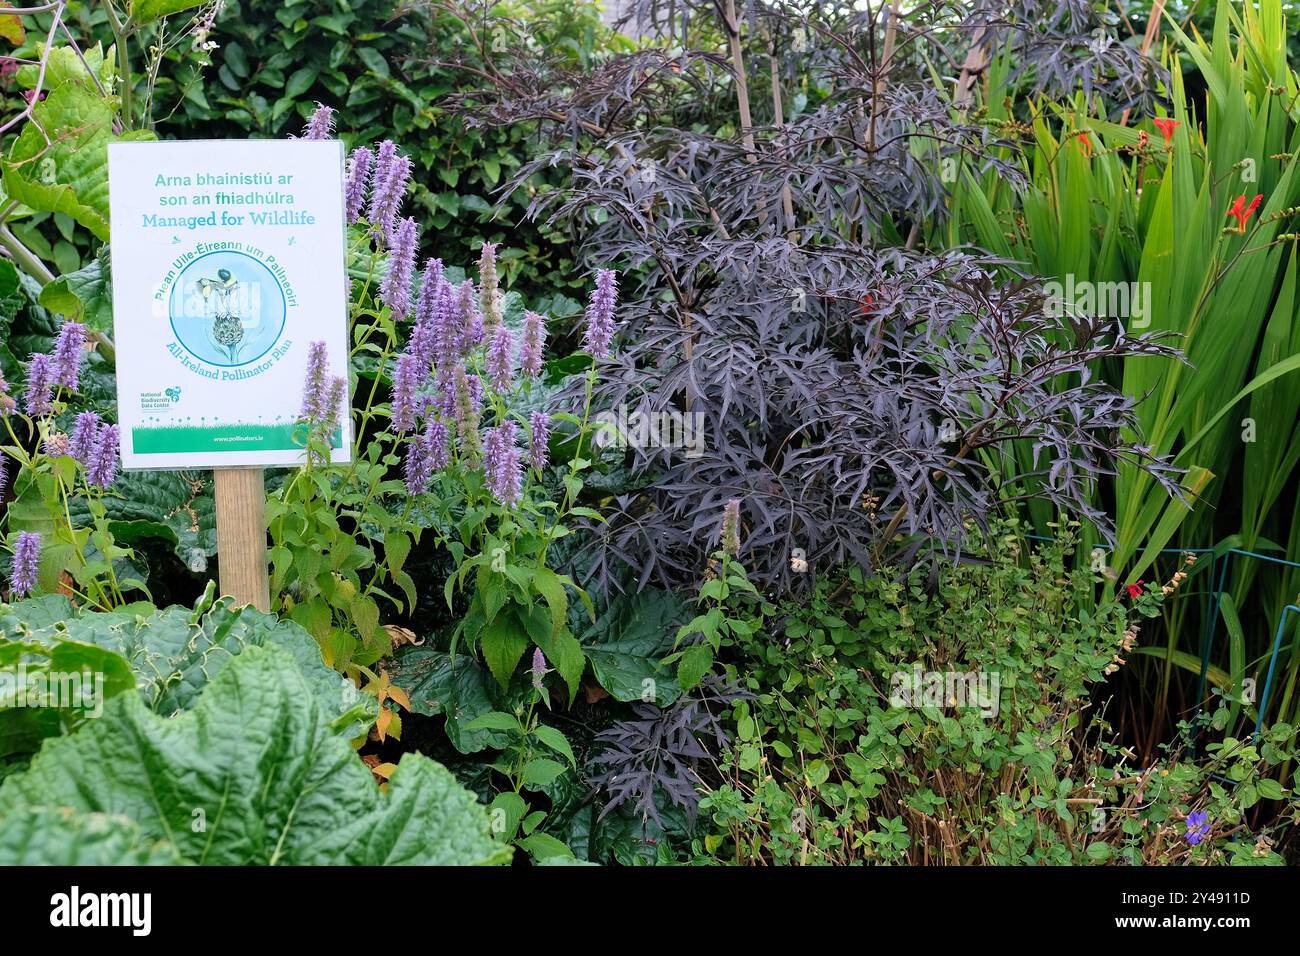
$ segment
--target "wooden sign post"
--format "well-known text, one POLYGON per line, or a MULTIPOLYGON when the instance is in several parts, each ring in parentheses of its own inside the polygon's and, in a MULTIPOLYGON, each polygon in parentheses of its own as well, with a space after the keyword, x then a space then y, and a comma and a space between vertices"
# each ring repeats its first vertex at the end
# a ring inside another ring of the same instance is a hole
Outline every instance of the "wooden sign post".
POLYGON ((227 468, 214 470, 216 525, 221 594, 233 597, 237 605, 252 605, 262 612, 270 612, 270 601, 266 546, 265 499, 263 470, 259 468, 227 468))
MULTIPOLYGON (((114 240, 111 247, 118 400, 123 465, 126 470, 213 469, 214 475, 220 593, 239 603, 270 612, 264 467, 297 467, 303 460, 300 417, 307 376, 321 376, 321 359, 336 371, 348 368, 348 287, 346 279, 342 144, 336 140, 114 142, 108 146, 110 205, 114 240)), ((330 459, 337 464, 350 461, 351 422, 345 415, 330 459)))

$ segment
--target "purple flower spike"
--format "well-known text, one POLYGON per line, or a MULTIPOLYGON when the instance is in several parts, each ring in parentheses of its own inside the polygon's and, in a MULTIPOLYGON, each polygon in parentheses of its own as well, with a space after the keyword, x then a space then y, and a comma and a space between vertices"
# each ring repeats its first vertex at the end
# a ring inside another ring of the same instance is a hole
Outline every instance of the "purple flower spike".
POLYGON ((497 327, 486 357, 486 366, 491 385, 499 394, 508 391, 513 380, 512 337, 509 329, 504 324, 497 327))
POLYGON ((539 377, 542 371, 543 349, 545 338, 545 316, 528 310, 525 314, 520 351, 520 371, 523 376, 532 379, 539 377))
POLYGON ((457 364, 453 374, 453 382, 458 440, 462 461, 472 468, 477 467, 482 448, 479 436, 479 407, 476 394, 477 380, 475 376, 468 375, 463 365, 457 364), (471 385, 471 379, 476 383, 471 385))
POLYGON ((10 394, 10 386, 1 372, 0 374, 0 417, 7 416, 16 409, 17 404, 10 394))
POLYGON ((380 144, 376 158, 368 218, 376 230, 376 234, 388 242, 392 241, 393 226, 402 203, 407 183, 410 177, 412 164, 409 158, 398 154, 396 144, 389 139, 380 144))
POLYGON ((6 460, 3 454, 0 452, 0 495, 2 497, 7 487, 8 477, 6 460))
POLYGON ((415 322, 408 348, 425 368, 431 368, 437 353, 437 306, 443 283, 443 265, 440 259, 429 259, 422 276, 415 311, 415 322))
POLYGON ((522 497, 523 476, 519 452, 515 445, 516 425, 512 420, 506 420, 496 427, 488 431, 484 440, 484 473, 489 490, 498 501, 507 507, 515 507, 522 497))
POLYGON ((467 351, 483 342, 486 334, 484 316, 477 307, 476 294, 472 280, 465 280, 459 287, 458 300, 459 304, 460 350, 467 351))
POLYGON ((103 489, 110 487, 116 476, 120 437, 120 427, 114 424, 101 428, 90 457, 86 478, 88 484, 103 489))
POLYGON ((444 281, 438 288, 434 303, 431 336, 433 340, 434 359, 440 368, 450 368, 455 362, 461 350, 461 331, 460 318, 453 288, 444 281))
POLYGON ((585 335, 586 350, 594 357, 600 359, 608 356, 615 330, 614 314, 617 297, 616 272, 608 269, 598 270, 596 287, 592 293, 586 314, 587 324, 585 335))
POLYGON ((400 434, 414 429, 417 403, 417 392, 425 377, 421 372, 418 359, 409 352, 404 352, 397 359, 393 373, 393 380, 391 410, 393 429, 400 434))
POLYGON ((548 670, 546 666, 546 659, 540 648, 535 646, 530 671, 531 681, 533 686, 539 693, 544 691, 543 679, 548 670))
POLYGON ((78 413, 69 443, 69 454, 84 467, 88 468, 91 460, 91 455, 102 423, 98 414, 88 411, 78 413))
POLYGON ((54 384, 75 390, 78 386, 80 366, 83 357, 86 338, 86 328, 77 322, 65 322, 61 328, 54 350, 52 371, 54 384))
POLYGON ((329 403, 329 373, 326 345, 322 340, 310 344, 301 418, 309 422, 318 422, 324 419, 326 409, 329 403))
POLYGON ((11 575, 11 593, 13 597, 23 597, 29 595, 36 587, 38 574, 41 545, 41 534, 32 532, 19 532, 14 547, 11 575))
POLYGON ((739 515, 740 503, 739 499, 730 499, 725 503, 721 535, 722 550, 727 554, 733 557, 738 556, 740 544, 739 540, 740 522, 739 515))
POLYGON ((433 469, 430 459, 430 449, 423 435, 415 437, 408 441, 404 465, 404 481, 408 494, 415 496, 427 491, 432 478, 433 469))
POLYGON ((323 416, 320 424, 327 431, 332 431, 339 421, 341 412, 347 397, 348 380, 343 377, 334 377, 329 383, 327 390, 327 397, 323 416))
POLYGON ((381 299, 390 309, 394 320, 401 321, 411 313, 411 295, 418 230, 418 226, 413 218, 405 218, 397 226, 390 252, 387 271, 380 292, 381 299))
POLYGON ((302 138, 306 140, 324 140, 330 138, 333 130, 334 117, 336 111, 331 107, 318 103, 307 124, 302 138))
POLYGON ((529 458, 531 465, 539 471, 545 468, 548 460, 548 449, 551 426, 551 419, 548 413, 541 411, 534 411, 530 417, 530 429, 529 458))
POLYGON ((348 162, 345 195, 345 203, 347 222, 352 225, 359 221, 364 203, 374 156, 370 149, 362 147, 352 151, 348 162))
POLYGON ((482 247, 479 265, 480 274, 479 283, 480 308, 483 316, 483 325, 486 333, 490 334, 501 324, 502 318, 500 307, 496 254, 497 244, 485 242, 482 247))
POLYGON ((37 353, 32 355, 28 366, 27 385, 25 404, 27 414, 33 416, 41 416, 49 413, 51 409, 53 370, 49 354, 37 353))
POLYGON ((1185 837, 1189 845, 1198 845, 1209 835, 1212 824, 1208 817, 1208 813, 1204 811, 1191 812, 1186 819, 1187 830, 1185 837))
POLYGON ((441 418, 435 418, 428 423, 424 436, 424 440, 428 450, 430 465, 433 470, 441 470, 449 464, 451 447, 450 440, 450 433, 441 418))

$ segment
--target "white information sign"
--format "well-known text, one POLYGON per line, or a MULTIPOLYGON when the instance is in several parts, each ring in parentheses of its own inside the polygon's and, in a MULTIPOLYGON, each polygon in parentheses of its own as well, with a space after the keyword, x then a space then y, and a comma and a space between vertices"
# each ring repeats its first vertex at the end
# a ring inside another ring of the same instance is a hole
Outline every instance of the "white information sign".
MULTIPOLYGON (((115 143, 109 146, 112 283, 122 460, 127 470, 291 465, 303 461, 305 428, 299 421, 310 345, 325 341, 331 376, 345 376, 348 357, 342 143, 334 139, 115 143)), ((333 461, 349 460, 352 424, 345 413, 335 434, 333 461)))

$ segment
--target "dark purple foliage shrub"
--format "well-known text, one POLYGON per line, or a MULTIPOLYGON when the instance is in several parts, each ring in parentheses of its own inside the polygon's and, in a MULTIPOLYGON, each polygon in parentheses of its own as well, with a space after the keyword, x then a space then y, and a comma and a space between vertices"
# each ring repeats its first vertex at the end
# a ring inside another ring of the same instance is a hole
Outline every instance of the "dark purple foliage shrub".
MULTIPOLYGON (((891 42, 880 14, 823 5, 814 20, 789 5, 751 5, 746 27, 718 3, 722 34, 747 41, 747 94, 734 81, 734 62, 713 51, 641 51, 574 72, 518 44, 494 55, 482 89, 458 103, 475 122, 533 124, 539 152, 508 188, 528 188, 535 173, 554 166, 567 171, 567 185, 535 194, 530 213, 578 236, 591 263, 621 270, 620 337, 602 372, 595 407, 688 416, 703 429, 703 451, 640 441, 624 451, 630 476, 605 508, 609 521, 596 527, 582 573, 587 581, 617 582, 630 567, 638 587, 652 580, 672 587, 696 579, 716 538, 716 518, 728 498, 743 501, 741 558, 754 576, 771 586, 790 587, 802 566, 825 569, 851 559, 868 568, 925 550, 953 550, 1009 500, 1031 495, 1111 531, 1097 494, 1097 480, 1124 465, 1146 469, 1173 491, 1175 471, 1133 439, 1134 401, 1092 375, 1098 362, 1132 354, 1175 355, 1156 335, 1130 335, 1114 321, 1051 317, 1041 287, 976 249, 932 252, 915 248, 922 220, 943 214, 945 159, 1015 178, 1004 144, 951 108, 949 89, 936 89, 918 66, 918 50, 954 58, 938 41, 964 35, 935 19, 936 6, 899 19, 891 42), (778 108, 786 51, 821 97, 797 113, 778 108), (716 115, 728 96, 753 125, 716 115), (771 99, 765 120, 749 99, 761 90, 771 99), (807 38, 798 52, 783 47, 796 28, 807 38), (891 68, 882 68, 881 48, 893 42, 891 68)), ((493 22, 494 37, 511 26, 493 22)))

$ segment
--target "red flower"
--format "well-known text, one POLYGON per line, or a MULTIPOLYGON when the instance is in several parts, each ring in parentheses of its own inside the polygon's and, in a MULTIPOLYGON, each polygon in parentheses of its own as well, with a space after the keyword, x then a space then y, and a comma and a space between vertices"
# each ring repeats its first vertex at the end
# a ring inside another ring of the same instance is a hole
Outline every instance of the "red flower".
POLYGON ((1086 156, 1091 158, 1093 154, 1093 149, 1089 138, 1089 134, 1086 130, 1077 135, 1078 140, 1081 145, 1086 156))
POLYGON ((1237 218, 1238 222, 1236 233, 1245 233, 1246 222, 1258 208, 1262 200, 1262 194, 1257 194, 1249 204, 1245 205, 1245 195, 1238 197, 1225 215, 1231 215, 1237 218))
POLYGON ((1127 585, 1125 589, 1130 600, 1136 599, 1138 597, 1143 593, 1143 580, 1139 579, 1136 583, 1127 585))
POLYGON ((868 293, 863 296, 860 312, 864 315, 870 314, 874 309, 874 296, 872 293, 868 293))
POLYGON ((1174 130, 1177 126, 1181 125, 1181 121, 1174 120, 1169 118, 1158 118, 1153 120, 1154 124, 1162 133, 1167 147, 1171 144, 1174 130))

